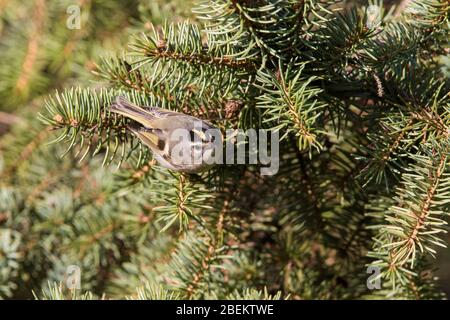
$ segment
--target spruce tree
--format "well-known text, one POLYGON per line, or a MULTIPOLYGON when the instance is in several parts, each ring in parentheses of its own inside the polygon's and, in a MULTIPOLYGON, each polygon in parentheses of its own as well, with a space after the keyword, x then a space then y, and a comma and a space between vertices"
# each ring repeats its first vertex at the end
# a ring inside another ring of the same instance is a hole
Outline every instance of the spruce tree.
POLYGON ((445 298, 434 275, 436 255, 446 247, 447 218, 450 208, 450 163, 449 2, 445 0, 399 1, 395 4, 378 1, 278 0, 202 0, 198 2, 178 0, 79 1, 81 29, 67 28, 69 1, 52 2, 37 0, 31 5, 12 0, 5 2, 0 21, 0 151, 0 298, 74 299, 121 298, 146 299, 428 299, 445 298), (109 110, 118 95, 139 105, 166 108, 207 120, 222 130, 261 129, 279 133, 279 171, 273 175, 261 175, 262 164, 224 164, 196 174, 171 171, 158 164, 149 149, 126 128, 130 121, 109 110), (67 288, 67 271, 70 266, 80 268, 81 290, 67 288))

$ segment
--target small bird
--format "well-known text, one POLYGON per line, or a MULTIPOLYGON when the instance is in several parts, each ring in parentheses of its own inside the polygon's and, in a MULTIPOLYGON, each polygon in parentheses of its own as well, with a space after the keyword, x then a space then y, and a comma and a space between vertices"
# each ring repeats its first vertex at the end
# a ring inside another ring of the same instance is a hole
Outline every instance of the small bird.
POLYGON ((155 107, 141 107, 131 103, 124 97, 118 96, 115 101, 110 107, 111 112, 116 113, 133 120, 127 128, 152 150, 155 158, 161 165, 171 170, 189 173, 193 173, 205 170, 211 166, 215 152, 215 147, 222 148, 222 136, 219 129, 202 120, 192 116, 177 112, 155 107))

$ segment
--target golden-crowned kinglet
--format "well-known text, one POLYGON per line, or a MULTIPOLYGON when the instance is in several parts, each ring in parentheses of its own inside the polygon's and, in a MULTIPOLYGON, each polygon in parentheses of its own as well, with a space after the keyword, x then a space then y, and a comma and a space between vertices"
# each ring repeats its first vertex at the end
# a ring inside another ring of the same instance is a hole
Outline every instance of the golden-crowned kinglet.
POLYGON ((126 117, 134 121, 128 125, 129 130, 135 134, 141 141, 151 149, 156 160, 163 166, 172 170, 191 173, 201 171, 213 165, 215 148, 222 149, 222 136, 219 129, 216 128, 204 121, 195 117, 181 113, 154 107, 141 107, 131 103, 123 97, 119 96, 110 108, 111 111, 126 117))

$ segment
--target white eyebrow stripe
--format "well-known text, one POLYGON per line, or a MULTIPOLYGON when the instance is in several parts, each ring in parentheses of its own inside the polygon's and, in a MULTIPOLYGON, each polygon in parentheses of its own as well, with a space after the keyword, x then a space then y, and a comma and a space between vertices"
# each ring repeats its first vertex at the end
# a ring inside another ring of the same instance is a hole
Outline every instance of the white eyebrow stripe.
POLYGON ((204 132, 203 131, 195 130, 197 129, 192 129, 192 131, 196 134, 203 140, 207 139, 206 138, 206 136, 204 132))

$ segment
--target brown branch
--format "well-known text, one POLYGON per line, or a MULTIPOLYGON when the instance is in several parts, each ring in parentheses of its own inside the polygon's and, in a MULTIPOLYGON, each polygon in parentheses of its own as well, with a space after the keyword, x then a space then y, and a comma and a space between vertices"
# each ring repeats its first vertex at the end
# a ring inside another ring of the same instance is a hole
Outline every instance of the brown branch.
MULTIPOLYGON (((401 141, 408 131, 409 130, 404 129, 395 139, 391 145, 384 151, 381 158, 383 163, 384 163, 388 162, 393 153, 397 148, 400 144, 401 141)), ((409 127, 412 123, 414 121, 410 120, 407 124, 406 127, 409 127)))
POLYGON ((40 146, 42 141, 43 141, 47 138, 49 134, 48 130, 40 130, 36 135, 24 148, 21 152, 18 158, 11 167, 8 168, 4 173, 5 178, 11 176, 23 162, 30 158, 34 151, 40 146))
POLYGON ((108 234, 113 232, 116 228, 117 227, 116 223, 113 222, 95 233, 89 236, 87 240, 81 245, 79 251, 81 256, 85 256, 84 255, 87 249, 91 244, 96 243, 103 237, 108 234))
POLYGON ((40 183, 35 187, 33 189, 30 193, 26 199, 25 203, 29 205, 45 190, 56 183, 60 177, 64 174, 65 170, 61 170, 60 172, 49 172, 46 176, 42 178, 40 183))
POLYGON ((423 228, 425 223, 425 219, 428 217, 430 208, 432 203, 432 200, 435 195, 439 182, 439 180, 445 168, 446 160, 447 156, 445 152, 441 156, 439 165, 436 170, 436 174, 434 180, 430 186, 427 191, 427 197, 423 200, 425 200, 420 212, 420 215, 418 216, 416 225, 411 233, 408 237, 407 243, 409 247, 412 247, 417 239, 417 235, 419 230, 423 228))
POLYGON ((179 184, 178 201, 177 206, 178 214, 180 217, 186 213, 185 203, 187 199, 186 195, 184 192, 184 187, 186 182, 186 178, 184 174, 180 174, 179 177, 179 184))
POLYGON ((434 128, 447 139, 449 139, 448 138, 450 134, 450 128, 446 126, 442 119, 439 117, 434 116, 432 111, 428 108, 426 108, 418 112, 416 112, 412 113, 413 118, 423 121, 429 125, 434 128))
POLYGON ((296 109, 296 105, 292 100, 290 96, 289 92, 283 80, 277 79, 278 83, 280 83, 281 89, 283 96, 284 100, 287 104, 289 113, 292 117, 295 127, 298 129, 301 136, 305 137, 309 144, 311 144, 316 140, 316 136, 312 133, 311 133, 309 129, 304 122, 300 117, 296 109))
POLYGON ((208 250, 205 256, 202 260, 200 265, 200 269, 193 275, 192 281, 187 287, 187 298, 190 299, 192 298, 195 292, 195 289, 197 289, 200 282, 203 278, 206 271, 207 272, 210 266, 210 262, 214 259, 215 253, 216 248, 212 245, 208 245, 208 250))
POLYGON ((45 22, 45 0, 36 0, 36 4, 34 8, 34 14, 32 18, 33 22, 33 28, 29 35, 29 39, 28 46, 25 57, 24 61, 21 68, 20 75, 16 83, 15 87, 15 91, 21 94, 25 91, 27 86, 29 82, 33 67, 37 59, 41 37, 42 35, 45 22))
POLYGON ((10 125, 15 124, 21 122, 23 122, 22 118, 21 118, 16 115, 10 113, 2 112, 0 110, 0 124, 10 125))
MULTIPOLYGON (((116 120, 112 117, 110 118, 102 116, 100 122, 87 124, 81 123, 76 119, 66 119, 60 114, 53 115, 53 119, 57 124, 53 126, 49 126, 47 130, 52 131, 68 127, 72 128, 81 129, 81 132, 84 133, 88 130, 92 130, 97 129, 100 127, 106 127, 110 129, 113 129, 118 132, 121 132, 127 129, 127 124, 120 123, 115 125, 116 120)), ((117 117, 123 117, 122 115, 117 117)))
POLYGON ((402 265, 406 260, 401 258, 406 255, 406 258, 410 256, 411 252, 414 248, 418 239, 418 234, 421 229, 425 228, 427 218, 440 181, 440 178, 445 169, 447 157, 448 149, 443 151, 443 152, 440 158, 439 164, 434 173, 434 178, 427 190, 427 194, 425 198, 421 201, 422 205, 419 212, 413 212, 416 217, 416 223, 414 227, 410 233, 405 241, 401 241, 405 244, 402 245, 390 254, 390 258, 389 269, 394 269, 398 264, 402 265), (402 253, 405 246, 408 251, 405 252, 401 255, 398 254, 402 253))
POLYGON ((227 67, 233 69, 249 69, 254 72, 255 68, 254 63, 247 61, 240 61, 227 57, 212 57, 205 54, 191 53, 188 55, 181 53, 174 52, 165 46, 155 50, 146 51, 145 55, 150 57, 155 56, 162 58, 177 60, 197 64, 210 65, 214 65, 220 68, 227 67))

